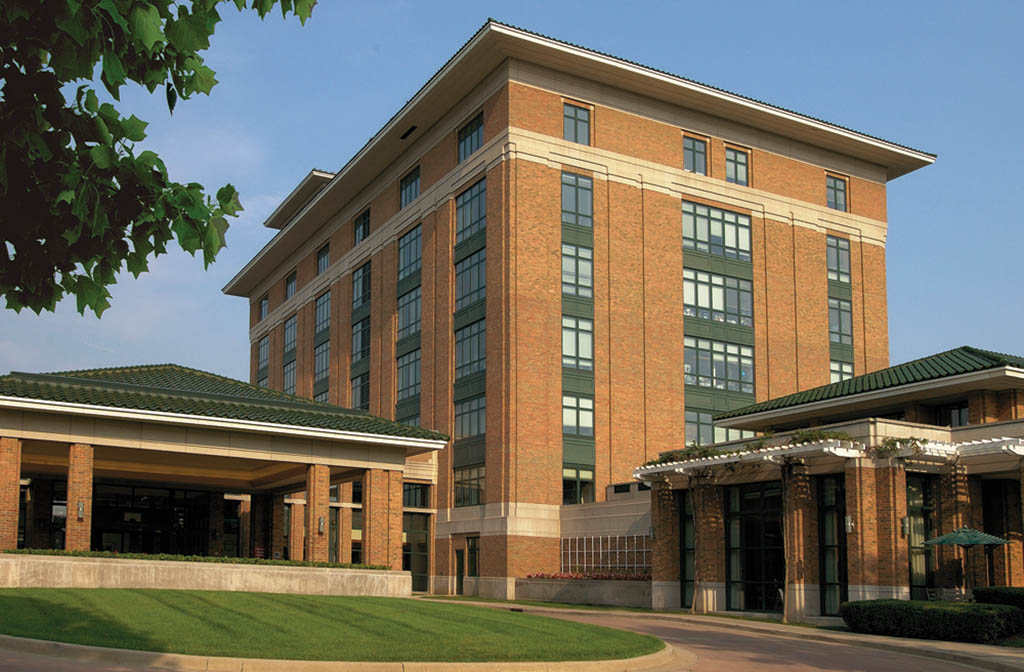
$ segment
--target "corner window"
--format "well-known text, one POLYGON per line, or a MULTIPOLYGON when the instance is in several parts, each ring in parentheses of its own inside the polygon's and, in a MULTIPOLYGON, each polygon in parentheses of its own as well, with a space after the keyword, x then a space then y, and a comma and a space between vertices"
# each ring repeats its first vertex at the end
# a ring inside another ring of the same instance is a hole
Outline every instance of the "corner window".
POLYGON ((563 139, 580 144, 589 145, 590 121, 590 110, 586 108, 566 103, 563 105, 563 139))
POLYGON ((593 252, 592 248, 567 244, 562 244, 562 294, 587 298, 593 298, 593 252))
POLYGON ((292 271, 286 278, 285 283, 285 300, 292 298, 296 292, 296 272, 292 271))
POLYGON ((354 237, 354 245, 357 245, 368 237, 370 224, 370 210, 368 209, 355 218, 353 225, 354 237))
POLYGON ((369 303, 371 299, 371 262, 367 262, 353 272, 353 299, 352 308, 354 310, 365 304, 369 303))
POLYGON ((316 259, 317 267, 317 275, 321 274, 328 269, 330 262, 329 244, 326 244, 318 250, 316 259))
POLYGON ((683 201, 682 208, 683 248, 742 261, 751 261, 751 233, 749 216, 704 205, 683 201))
POLYGON ((458 162, 461 162, 470 156, 481 147, 483 136, 483 114, 481 112, 458 131, 458 162))
POLYGON ((852 307, 850 301, 844 299, 828 298, 829 310, 829 326, 830 342, 848 345, 852 344, 852 307))
POLYGON ((850 244, 849 240, 832 236, 827 236, 827 261, 828 279, 845 283, 850 283, 850 244))
POLYGON ((420 270, 422 262, 422 252, 421 225, 417 226, 399 239, 398 244, 398 279, 401 280, 420 270))
POLYGON ((706 168, 707 158, 706 141, 686 136, 685 135, 683 140, 684 160, 684 170, 704 175, 707 175, 706 168))
POLYGON ((841 211, 847 211, 847 183, 844 178, 828 175, 826 177, 826 199, 828 207, 834 209, 841 211))
POLYGON ((593 223, 593 180, 587 177, 568 173, 562 173, 562 191, 561 195, 562 223, 591 228, 593 223))
POLYGON ((593 320, 566 316, 562 316, 562 361, 563 367, 574 368, 584 370, 593 370, 593 320))
POLYGON ((268 387, 269 346, 269 336, 264 336, 258 341, 257 348, 257 378, 256 383, 258 387, 264 388, 268 387))
POLYGON ((593 398, 568 395, 563 395, 563 434, 590 437, 594 437, 594 402, 593 398))
POLYGON ((397 397, 399 401, 418 395, 421 387, 421 352, 419 348, 397 358, 397 397))
POLYGON ((454 489, 454 506, 458 507, 479 505, 484 503, 485 474, 486 470, 484 465, 455 468, 453 473, 454 489))
POLYGON ((748 156, 747 152, 735 149, 728 148, 725 150, 726 160, 726 178, 727 182, 748 186, 748 156))
POLYGON ((485 229, 486 225, 486 179, 481 179, 456 197, 456 234, 455 239, 456 245, 476 233, 485 229))
POLYGON ((593 468, 572 468, 563 468, 563 505, 590 503, 594 501, 593 468))
POLYGON ((265 295, 259 299, 258 306, 258 320, 266 319, 269 313, 269 298, 265 295))
POLYGON ((840 382, 854 377, 853 363, 851 363, 832 360, 830 363, 830 383, 840 382))
POLYGON ((416 199, 420 193, 420 170, 418 166, 400 180, 400 209, 405 207, 416 199))

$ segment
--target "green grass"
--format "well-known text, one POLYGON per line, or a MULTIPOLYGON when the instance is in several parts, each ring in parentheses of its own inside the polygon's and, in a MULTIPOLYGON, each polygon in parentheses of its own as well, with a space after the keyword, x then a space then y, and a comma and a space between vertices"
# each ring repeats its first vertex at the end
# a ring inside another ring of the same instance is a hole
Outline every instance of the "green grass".
POLYGON ((553 661, 627 658, 656 652, 664 646, 660 640, 644 635, 539 616, 458 604, 391 598, 318 596, 206 591, 21 588, 0 590, 0 634, 126 649, 216 656, 310 660, 475 662, 486 661, 553 661))

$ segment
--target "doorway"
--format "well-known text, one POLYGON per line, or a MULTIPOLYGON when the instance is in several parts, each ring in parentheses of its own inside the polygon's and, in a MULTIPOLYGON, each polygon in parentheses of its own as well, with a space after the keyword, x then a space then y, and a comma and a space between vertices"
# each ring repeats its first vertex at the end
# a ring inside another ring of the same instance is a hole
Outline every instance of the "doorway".
POLYGON ((839 605, 848 600, 847 557, 845 518, 845 480, 843 474, 818 477, 820 570, 821 612, 823 616, 839 616, 839 605))

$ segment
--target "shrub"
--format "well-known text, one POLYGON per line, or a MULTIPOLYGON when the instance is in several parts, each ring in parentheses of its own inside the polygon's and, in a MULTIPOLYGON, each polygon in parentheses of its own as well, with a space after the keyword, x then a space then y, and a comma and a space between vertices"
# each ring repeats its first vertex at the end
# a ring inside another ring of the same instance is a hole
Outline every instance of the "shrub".
POLYGON ((891 600, 850 601, 841 605, 840 611, 846 625, 853 631, 864 633, 904 637, 987 643, 1024 631, 1024 611, 1008 605, 967 603, 891 600))
POLYGON ((327 568, 364 569, 389 570, 389 566, 358 564, 284 560, 274 559, 213 556, 192 556, 165 554, 123 553, 103 551, 71 551, 59 549, 10 549, 2 552, 9 554, 122 559, 152 560, 159 561, 190 562, 280 566, 293 566, 327 568))
POLYGON ((1018 587, 980 587, 972 589, 976 603, 998 604, 1009 605, 1024 609, 1024 588, 1018 587))

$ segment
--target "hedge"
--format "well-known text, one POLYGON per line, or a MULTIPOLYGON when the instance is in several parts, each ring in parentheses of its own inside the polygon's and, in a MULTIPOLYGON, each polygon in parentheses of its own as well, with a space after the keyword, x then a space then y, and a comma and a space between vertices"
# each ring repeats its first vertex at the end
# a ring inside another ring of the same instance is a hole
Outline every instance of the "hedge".
POLYGON ((974 598, 976 602, 980 603, 1009 605, 1024 609, 1024 588, 1016 587, 978 587, 973 589, 974 598))
POLYGON ((256 565, 356 569, 389 570, 390 566, 346 563, 339 563, 253 558, 210 556, 194 556, 163 554, 123 553, 104 551, 72 551, 57 549, 9 549, 2 552, 8 554, 99 558, 146 560, 180 562, 193 562, 256 565))
POLYGON ((847 626, 856 632, 903 637, 984 643, 996 641, 1024 631, 1024 611, 1008 605, 947 602, 912 601, 887 599, 847 602, 840 605, 840 613, 847 626))

